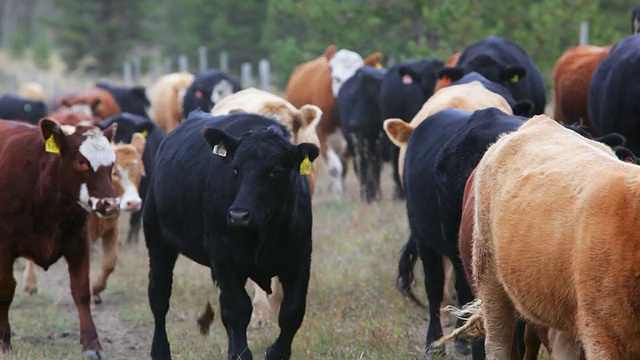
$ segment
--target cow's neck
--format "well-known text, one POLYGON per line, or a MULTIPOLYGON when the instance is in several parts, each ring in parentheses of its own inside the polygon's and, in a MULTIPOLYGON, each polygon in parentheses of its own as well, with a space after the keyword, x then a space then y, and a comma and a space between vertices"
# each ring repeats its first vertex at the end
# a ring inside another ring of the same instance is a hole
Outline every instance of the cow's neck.
POLYGON ((36 184, 32 210, 39 216, 48 216, 53 220, 65 213, 60 213, 61 208, 81 208, 77 203, 76 199, 64 194, 60 190, 60 186, 58 174, 60 164, 60 160, 57 158, 52 161, 48 162, 40 172, 36 184))

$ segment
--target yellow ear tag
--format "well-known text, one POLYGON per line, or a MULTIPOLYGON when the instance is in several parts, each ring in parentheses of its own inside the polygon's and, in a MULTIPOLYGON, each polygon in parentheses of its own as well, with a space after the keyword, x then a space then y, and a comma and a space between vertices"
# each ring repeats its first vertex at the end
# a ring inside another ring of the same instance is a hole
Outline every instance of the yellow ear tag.
POLYGON ((52 133, 47 140, 45 142, 45 150, 46 152, 59 154, 61 152, 60 151, 54 139, 54 135, 52 133))
POLYGON ((519 81, 519 76, 518 74, 514 74, 510 80, 511 82, 515 83, 519 81))
POLYGON ((381 63, 379 62, 375 64, 375 68, 380 69, 384 68, 383 67, 381 63))
POLYGON ((148 130, 144 130, 140 133, 145 137, 147 137, 147 136, 149 132, 148 130))
POLYGON ((300 169, 299 173, 302 175, 309 175, 311 171, 311 162, 308 156, 306 156, 300 165, 300 169))

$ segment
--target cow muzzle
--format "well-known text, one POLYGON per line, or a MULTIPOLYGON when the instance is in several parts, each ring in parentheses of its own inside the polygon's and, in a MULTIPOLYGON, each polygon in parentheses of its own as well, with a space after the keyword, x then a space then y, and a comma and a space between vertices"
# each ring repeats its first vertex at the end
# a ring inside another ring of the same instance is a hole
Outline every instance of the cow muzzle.
POLYGON ((228 222, 230 226, 235 227, 249 227, 251 220, 251 215, 249 211, 242 209, 234 208, 236 209, 230 209, 228 213, 228 222))
POLYGON ((120 202, 118 198, 105 198, 101 199, 89 199, 89 205, 94 212, 100 217, 111 217, 119 212, 120 202))

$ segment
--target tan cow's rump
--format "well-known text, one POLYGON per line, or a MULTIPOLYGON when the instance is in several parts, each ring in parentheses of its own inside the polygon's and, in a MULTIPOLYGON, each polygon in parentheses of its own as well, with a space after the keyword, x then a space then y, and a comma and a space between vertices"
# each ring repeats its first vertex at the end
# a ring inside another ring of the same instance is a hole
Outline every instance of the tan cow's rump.
POLYGON ((619 161, 608 147, 581 137, 545 116, 537 116, 528 121, 517 131, 504 136, 489 149, 479 164, 475 176, 475 194, 476 200, 473 251, 473 276, 484 316, 487 359, 506 359, 509 355, 516 310, 528 320, 576 336, 583 344, 588 359, 640 359, 640 235, 636 230, 640 224, 640 167, 619 161))

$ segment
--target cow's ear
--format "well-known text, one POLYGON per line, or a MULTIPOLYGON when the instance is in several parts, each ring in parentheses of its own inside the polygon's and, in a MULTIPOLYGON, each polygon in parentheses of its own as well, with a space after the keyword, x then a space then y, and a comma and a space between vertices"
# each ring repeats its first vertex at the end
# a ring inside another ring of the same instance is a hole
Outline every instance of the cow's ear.
POLYGON ((600 137, 593 138, 594 141, 597 141, 607 145, 612 148, 619 147, 621 147, 625 145, 627 139, 622 135, 618 133, 613 132, 600 137))
POLYGON ((299 121, 301 122, 299 125, 300 130, 304 131, 307 128, 311 126, 315 128, 319 122, 322 116, 323 112, 319 107, 315 105, 308 104, 303 106, 299 108, 301 115, 299 121))
POLYGON ((530 100, 523 100, 518 102, 512 107, 512 111, 514 115, 529 118, 531 117, 533 113, 534 105, 530 100))
POLYGON ((299 173, 302 175, 309 175, 311 167, 311 163, 318 157, 319 153, 319 148, 314 144, 305 142, 295 146, 293 153, 293 165, 294 169, 299 169, 299 173))
POLYGON ((510 65, 500 70, 500 76, 501 80, 516 83, 526 76, 527 72, 525 68, 519 65, 510 65))
POLYGON ((464 70, 460 67, 444 67, 437 72, 437 78, 444 81, 448 84, 452 82, 456 81, 460 79, 464 76, 464 70))
POLYGON ((213 154, 221 157, 227 159, 232 159, 238 146, 239 139, 227 133, 222 130, 210 127, 205 127, 202 131, 202 135, 208 143, 212 149, 213 154))
POLYGON ((144 154, 144 150, 146 143, 146 139, 144 135, 140 133, 136 132, 137 133, 134 133, 132 137, 131 144, 141 156, 144 154))
POLYGON ((329 61, 334 57, 334 56, 337 50, 336 46, 332 45, 329 45, 325 51, 324 56, 328 62, 329 61))
POLYGON ((401 119, 396 118, 394 119, 388 119, 384 121, 383 126, 384 130, 389 138, 397 147, 404 146, 408 143, 409 138, 414 129, 407 123, 401 119))
POLYGON ((113 142, 116 134, 117 128, 117 123, 112 123, 112 124, 102 131, 103 135, 107 138, 109 142, 113 142))
POLYGON ((59 123, 52 119, 46 118, 42 118, 39 123, 41 134, 45 144, 45 151, 51 153, 63 155, 67 153, 68 149, 65 139, 65 135, 59 123))
POLYGON ((148 98, 146 94, 146 88, 143 86, 135 86, 131 88, 131 90, 132 94, 143 101, 146 105, 150 105, 149 99, 148 98))
POLYGON ((379 52, 375 52, 363 60, 364 66, 369 66, 376 67, 380 64, 383 59, 383 55, 379 52))
POLYGON ((638 164, 638 159, 632 151, 627 148, 622 146, 618 146, 614 148, 613 149, 613 150, 616 156, 621 160, 625 162, 633 163, 634 164, 638 164))

